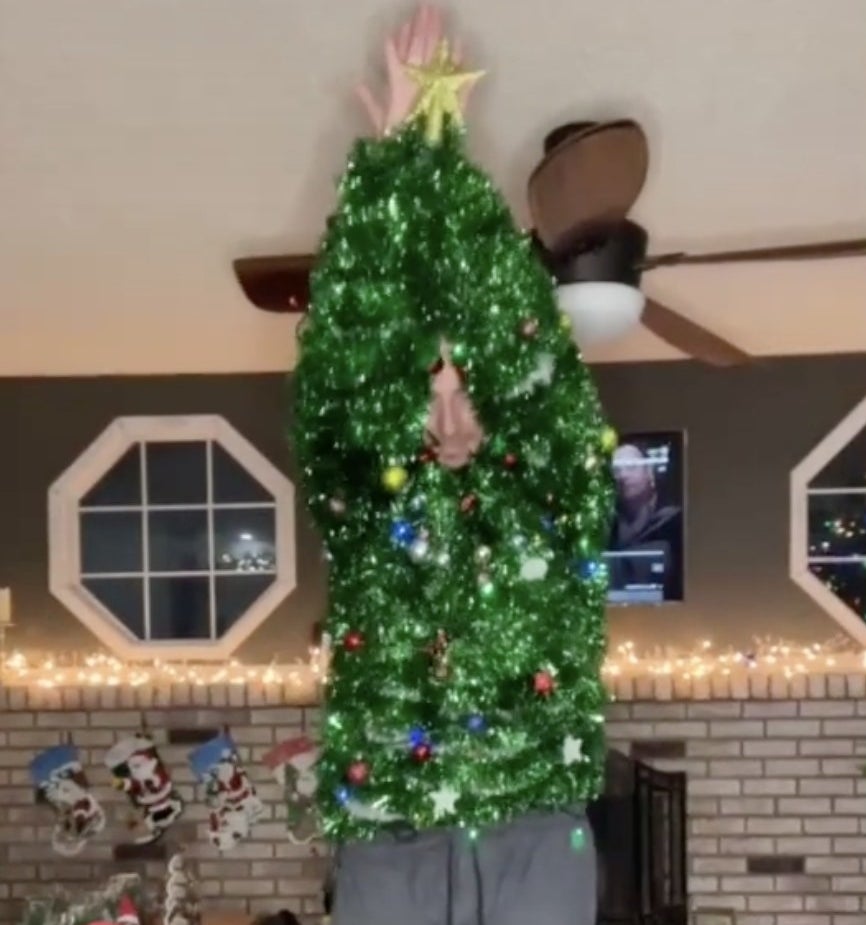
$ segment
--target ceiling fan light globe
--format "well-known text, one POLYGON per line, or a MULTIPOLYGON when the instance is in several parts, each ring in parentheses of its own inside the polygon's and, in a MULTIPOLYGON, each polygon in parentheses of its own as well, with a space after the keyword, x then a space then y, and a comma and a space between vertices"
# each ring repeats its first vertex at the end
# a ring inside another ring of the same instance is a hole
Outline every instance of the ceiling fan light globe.
POLYGON ((613 282, 580 282, 560 284, 556 290, 559 309, 570 319, 574 339, 582 347, 588 346, 617 339, 639 322, 645 303, 645 297, 640 290, 626 284, 613 282))

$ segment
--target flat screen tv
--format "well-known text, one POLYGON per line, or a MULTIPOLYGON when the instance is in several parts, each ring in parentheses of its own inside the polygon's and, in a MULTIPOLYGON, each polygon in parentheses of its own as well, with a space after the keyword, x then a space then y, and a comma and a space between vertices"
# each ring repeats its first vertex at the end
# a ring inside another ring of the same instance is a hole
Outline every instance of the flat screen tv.
POLYGON ((653 432, 622 435, 613 456, 613 465, 616 488, 616 512, 605 559, 609 576, 608 603, 620 605, 678 602, 683 600, 684 576, 685 435, 681 432, 653 432))

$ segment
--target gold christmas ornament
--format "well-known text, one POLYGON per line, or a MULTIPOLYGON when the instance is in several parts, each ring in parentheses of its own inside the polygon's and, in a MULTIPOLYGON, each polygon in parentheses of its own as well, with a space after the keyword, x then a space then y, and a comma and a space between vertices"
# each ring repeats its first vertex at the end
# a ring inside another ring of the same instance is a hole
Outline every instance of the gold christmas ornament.
POLYGON ((408 472, 404 467, 393 465, 385 469, 382 476, 382 485, 390 492, 397 494, 404 488, 408 480, 408 472))
POLYGON ((601 440, 601 447, 607 452, 612 452, 617 448, 618 442, 618 435, 615 429, 611 427, 607 427, 602 431, 601 440))

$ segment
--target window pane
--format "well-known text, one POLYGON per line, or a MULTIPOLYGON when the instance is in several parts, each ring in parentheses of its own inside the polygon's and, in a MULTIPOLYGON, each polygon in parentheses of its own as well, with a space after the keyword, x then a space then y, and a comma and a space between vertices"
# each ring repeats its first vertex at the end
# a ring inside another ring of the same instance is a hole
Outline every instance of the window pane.
POLYGON ((232 627, 239 617, 243 615, 253 603, 274 581, 274 577, 266 575, 230 575, 217 577, 216 583, 217 634, 221 636, 232 627))
POLYGON ((866 494, 835 494, 833 495, 810 495, 808 500, 809 516, 809 546, 808 553, 810 557, 857 556, 866 556, 866 494))
POLYGON ((207 500, 206 441, 146 443, 147 501, 149 505, 178 504, 204 504, 207 500))
POLYGON ((149 546, 149 568, 150 572, 171 571, 208 571, 208 525, 207 512, 203 510, 187 511, 164 511, 148 512, 149 546))
POLYGON ((810 564, 810 570, 826 587, 846 604, 856 614, 862 618, 866 618, 866 570, 862 563, 840 563, 836 564, 810 564))
POLYGON ((114 466, 110 468, 107 472, 81 500, 81 507, 119 505, 128 506, 141 504, 141 449, 139 443, 129 449, 114 466))
POLYGON ((856 437, 841 450, 815 478, 810 484, 810 487, 841 488, 857 487, 862 488, 866 487, 866 430, 859 432, 856 437))
POLYGON ((142 572, 142 514, 138 512, 106 512, 90 513, 84 512, 80 515, 81 531, 81 570, 82 574, 97 573, 142 572))
POLYGON ((275 511, 271 509, 230 509, 214 511, 214 520, 216 569, 224 571, 259 572, 276 570, 275 529, 275 511))
POLYGON ((214 503, 263 503, 274 502, 273 496, 228 453, 221 445, 213 443, 213 452, 214 503))
POLYGON ((155 640, 210 638, 210 618, 209 579, 205 577, 186 577, 182 578, 150 578, 150 620, 151 638, 155 640))
POLYGON ((83 579, 83 586, 138 638, 144 638, 143 579, 83 579))

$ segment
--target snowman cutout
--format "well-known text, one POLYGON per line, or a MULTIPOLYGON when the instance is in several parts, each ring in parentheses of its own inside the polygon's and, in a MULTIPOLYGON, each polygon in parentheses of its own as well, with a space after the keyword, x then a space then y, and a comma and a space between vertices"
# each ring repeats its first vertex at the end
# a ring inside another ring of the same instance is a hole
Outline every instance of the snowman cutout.
POLYGON ((37 789, 37 798, 51 806, 57 816, 51 838, 52 847, 60 855, 71 857, 81 852, 91 837, 102 831, 105 826, 105 815, 100 804, 91 793, 75 747, 70 744, 47 749, 36 756, 30 766, 31 777, 37 789))
POLYGON ((207 802, 209 810, 209 837, 212 844, 221 852, 228 851, 249 835, 253 826, 263 815, 264 807, 239 759, 235 745, 228 733, 223 733, 196 749, 190 756, 190 762, 194 772, 200 781, 205 784, 207 802))

